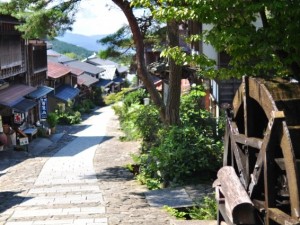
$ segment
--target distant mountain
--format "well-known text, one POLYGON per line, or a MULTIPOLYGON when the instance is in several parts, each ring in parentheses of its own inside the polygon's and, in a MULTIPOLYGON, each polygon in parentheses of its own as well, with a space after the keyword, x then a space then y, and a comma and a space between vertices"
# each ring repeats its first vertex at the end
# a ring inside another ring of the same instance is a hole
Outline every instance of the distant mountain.
POLYGON ((71 32, 67 32, 62 36, 56 37, 58 40, 72 44, 86 49, 92 51, 97 52, 100 50, 104 50, 105 48, 105 46, 99 43, 97 43, 97 39, 98 40, 105 37, 107 35, 101 35, 87 36, 79 34, 69 33, 71 32))
POLYGON ((84 48, 65 42, 55 39, 52 40, 48 40, 48 43, 51 44, 52 49, 57 52, 63 54, 69 53, 73 53, 79 58, 77 59, 82 59, 87 58, 87 57, 92 55, 94 51, 90 51, 84 48))

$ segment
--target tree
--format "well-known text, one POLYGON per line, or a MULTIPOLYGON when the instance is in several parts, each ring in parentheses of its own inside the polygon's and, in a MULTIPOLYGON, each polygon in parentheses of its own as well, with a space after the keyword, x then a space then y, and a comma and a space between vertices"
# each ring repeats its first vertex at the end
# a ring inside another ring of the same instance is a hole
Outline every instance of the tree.
MULTIPOLYGON (((57 4, 51 7, 51 6, 55 1, 51 0, 47 1, 39 0, 25 0, 21 1, 13 0, 8 3, 2 3, 0 13, 8 13, 16 17, 25 21, 23 25, 19 26, 20 31, 24 32, 24 36, 28 38, 33 38, 42 37, 46 35, 54 37, 58 34, 59 31, 64 31, 70 29, 72 24, 74 21, 74 15, 76 11, 76 4, 81 0, 71 0, 67 2, 57 2, 57 4)), ((172 94, 177 93, 168 99, 167 107, 174 107, 167 110, 159 93, 156 89, 147 70, 144 57, 143 27, 140 27, 138 21, 133 12, 133 6, 129 0, 112 0, 123 12, 127 19, 131 30, 136 51, 137 72, 139 77, 143 82, 150 95, 152 100, 159 110, 161 119, 166 125, 178 123, 179 119, 179 104, 180 88, 178 89, 179 84, 177 79, 170 79, 170 89, 172 94)), ((169 37, 175 37, 176 33, 174 33, 169 37)), ((175 67, 170 71, 178 71, 175 67)), ((177 30, 170 29, 174 32, 177 30)), ((173 75, 170 72, 170 77, 173 75)), ((170 66, 175 65, 171 63, 170 66)))
POLYGON ((125 64, 130 64, 132 63, 133 55, 135 51, 131 33, 130 29, 126 24, 114 33, 107 36, 97 41, 97 42, 102 44, 106 46, 106 49, 98 52, 98 56, 103 59, 111 58, 115 60, 115 61, 122 62, 125 64))
POLYGON ((160 1, 160 7, 156 7, 153 0, 134 0, 142 6, 150 6, 155 17, 160 19, 175 18, 179 21, 197 21, 201 23, 213 25, 211 30, 203 30, 200 35, 193 35, 189 41, 194 41, 201 40, 206 43, 211 44, 219 52, 223 51, 230 55, 231 59, 229 68, 220 70, 214 70, 208 66, 212 63, 200 55, 199 57, 181 55, 176 51, 167 50, 166 54, 173 55, 177 54, 177 59, 189 63, 196 62, 202 67, 207 67, 200 72, 206 76, 239 77, 243 75, 260 76, 291 76, 300 79, 300 44, 299 40, 300 36, 300 13, 298 1, 290 0, 292 1, 280 0, 276 1, 262 0, 250 0, 246 1, 230 0, 219 0, 215 1, 199 0, 186 0, 160 1), (164 4, 167 2, 172 2, 172 4, 164 4))

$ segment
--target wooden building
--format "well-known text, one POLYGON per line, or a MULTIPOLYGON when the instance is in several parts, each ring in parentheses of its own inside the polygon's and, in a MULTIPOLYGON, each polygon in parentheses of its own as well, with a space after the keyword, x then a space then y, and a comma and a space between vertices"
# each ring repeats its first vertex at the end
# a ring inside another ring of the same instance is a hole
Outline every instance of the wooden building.
POLYGON ((8 132, 7 127, 17 132, 17 140, 18 136, 22 137, 27 135, 31 135, 37 132, 37 129, 26 133, 26 130, 33 127, 38 122, 41 120, 41 99, 45 99, 52 90, 46 87, 41 91, 40 86, 44 85, 46 78, 47 69, 46 46, 45 42, 40 40, 26 40, 22 38, 22 34, 17 30, 16 26, 21 24, 18 20, 10 16, 4 15, 0 15, 0 114, 1 118, 0 131, 8 132), (34 98, 30 97, 33 92, 34 98))

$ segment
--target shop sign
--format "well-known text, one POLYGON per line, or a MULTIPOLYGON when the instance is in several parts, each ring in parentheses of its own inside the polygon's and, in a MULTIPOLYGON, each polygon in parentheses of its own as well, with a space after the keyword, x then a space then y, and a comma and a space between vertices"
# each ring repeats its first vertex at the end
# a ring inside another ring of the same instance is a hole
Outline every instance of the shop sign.
POLYGON ((19 142, 20 146, 26 145, 30 144, 29 143, 28 137, 23 137, 19 139, 19 142))
POLYGON ((43 96, 45 97, 40 98, 40 119, 43 120, 47 119, 48 109, 47 104, 48 104, 47 100, 47 96, 43 96))
POLYGON ((14 123, 17 124, 22 124, 24 119, 24 117, 22 113, 20 113, 14 112, 13 116, 14 114, 14 123))

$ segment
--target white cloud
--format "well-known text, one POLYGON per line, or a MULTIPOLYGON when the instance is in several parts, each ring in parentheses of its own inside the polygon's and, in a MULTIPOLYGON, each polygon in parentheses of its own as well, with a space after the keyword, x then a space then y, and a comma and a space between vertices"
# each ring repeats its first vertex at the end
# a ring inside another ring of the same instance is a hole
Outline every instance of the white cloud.
POLYGON ((76 15, 76 21, 73 25, 73 33, 88 35, 95 35, 110 34, 116 32, 123 25, 128 23, 126 18, 121 10, 110 0, 82 0, 80 4, 79 9, 76 15))

